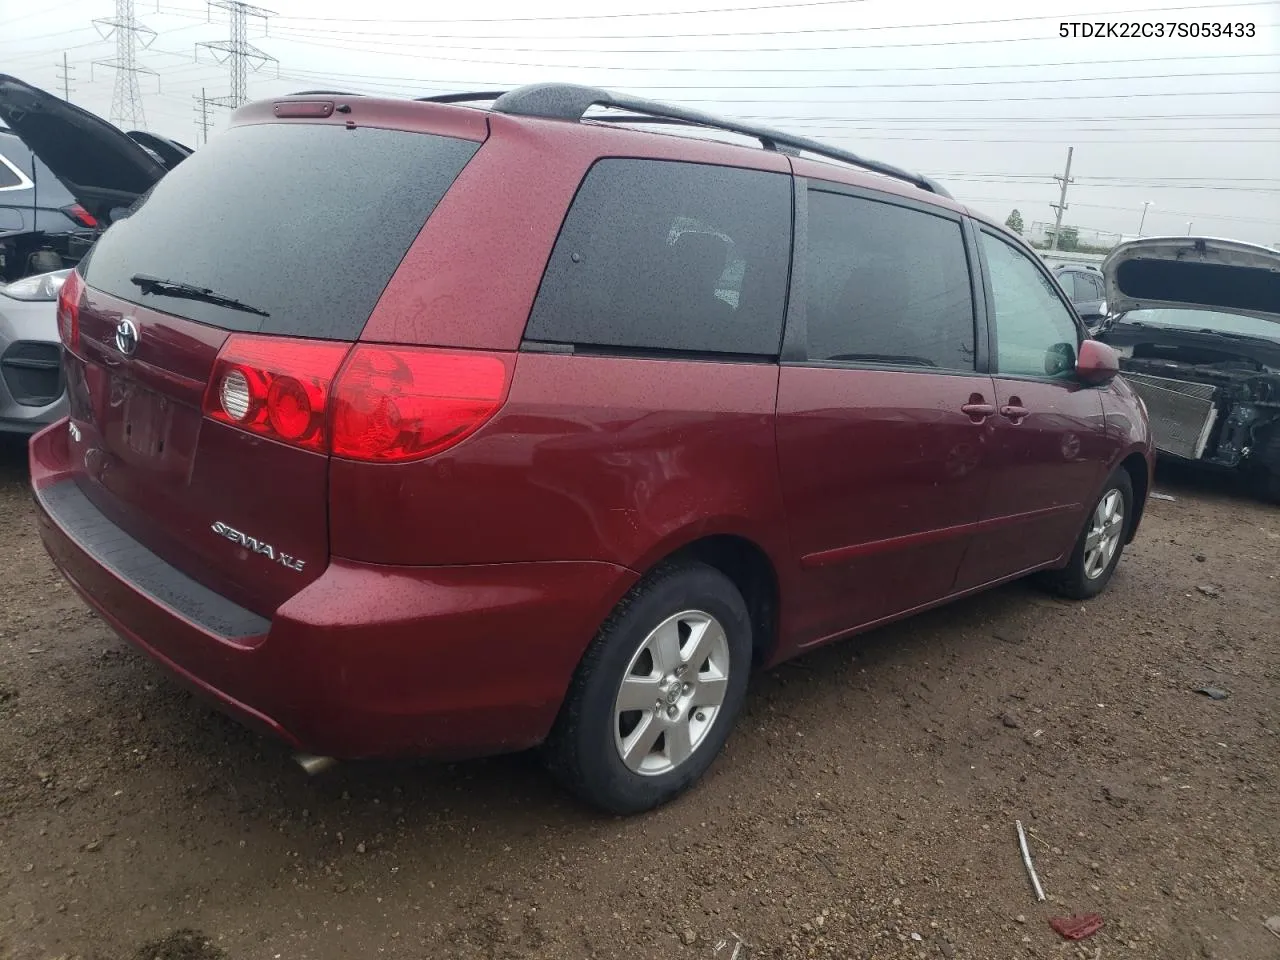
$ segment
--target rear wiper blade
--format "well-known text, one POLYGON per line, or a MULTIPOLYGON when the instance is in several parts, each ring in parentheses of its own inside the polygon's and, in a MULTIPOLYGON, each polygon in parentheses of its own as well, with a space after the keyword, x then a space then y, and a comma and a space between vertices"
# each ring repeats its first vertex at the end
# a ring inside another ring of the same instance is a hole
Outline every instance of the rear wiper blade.
POLYGON ((172 297, 196 300, 265 317, 271 316, 268 312, 246 304, 238 300, 218 294, 208 288, 202 288, 183 282, 163 279, 141 274, 134 274, 129 281, 138 286, 143 294, 159 294, 172 297))

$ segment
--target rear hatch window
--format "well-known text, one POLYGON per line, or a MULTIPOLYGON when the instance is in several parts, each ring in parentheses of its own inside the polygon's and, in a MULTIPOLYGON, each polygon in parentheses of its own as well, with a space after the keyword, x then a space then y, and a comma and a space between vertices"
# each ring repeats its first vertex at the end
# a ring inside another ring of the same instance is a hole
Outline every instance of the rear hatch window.
POLYGON ((430 134, 338 125, 270 123, 232 127, 196 152, 158 183, 127 219, 116 222, 98 242, 85 269, 85 281, 97 290, 174 315, 235 331, 342 340, 356 340, 379 297, 428 216, 481 144, 430 134), (167 295, 155 286, 146 295, 132 278, 139 275, 191 285, 245 305, 245 309, 167 295))

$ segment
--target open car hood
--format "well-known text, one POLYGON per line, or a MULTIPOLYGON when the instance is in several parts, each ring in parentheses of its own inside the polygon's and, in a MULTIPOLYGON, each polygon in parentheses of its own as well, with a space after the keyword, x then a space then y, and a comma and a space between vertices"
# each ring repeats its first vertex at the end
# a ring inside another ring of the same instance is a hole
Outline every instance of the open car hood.
POLYGON ((89 213, 105 224, 112 208, 131 205, 191 151, 177 143, 147 134, 138 134, 148 148, 104 119, 11 76, 0 74, 0 118, 46 165, 89 213))
POLYGON ((1124 242, 1113 249, 1102 264, 1106 301, 1113 315, 1139 309, 1197 309, 1257 317, 1280 323, 1280 252, 1244 242, 1200 237, 1153 237, 1124 242))

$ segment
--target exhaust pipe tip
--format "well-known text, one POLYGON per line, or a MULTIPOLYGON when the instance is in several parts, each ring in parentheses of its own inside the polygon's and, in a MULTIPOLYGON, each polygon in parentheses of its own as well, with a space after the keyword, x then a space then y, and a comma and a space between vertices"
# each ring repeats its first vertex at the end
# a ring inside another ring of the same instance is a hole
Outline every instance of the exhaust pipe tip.
POLYGON ((316 776, 336 765, 338 761, 332 757, 299 753, 294 755, 294 759, 303 770, 310 776, 316 776))

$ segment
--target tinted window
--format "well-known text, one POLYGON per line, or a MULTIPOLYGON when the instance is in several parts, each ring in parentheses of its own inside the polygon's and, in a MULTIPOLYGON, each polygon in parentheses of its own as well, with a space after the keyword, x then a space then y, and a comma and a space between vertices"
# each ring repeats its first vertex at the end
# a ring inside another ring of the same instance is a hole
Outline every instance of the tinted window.
POLYGON ((970 371, 974 366, 974 324, 970 281, 960 225, 954 221, 899 206, 825 192, 809 192, 806 286, 806 316, 810 359, 889 363, 970 371))
MULTIPOLYGON (((9 164, 21 169, 23 165, 17 157, 10 158, 0 151, 0 189, 15 187, 22 184, 23 180, 9 164)), ((0 145, 3 145, 3 140, 0 140, 0 145)))
POLYGON ((980 236, 989 272, 995 309, 998 373, 1042 377, 1072 375, 1079 334, 1072 316, 1057 294, 1050 280, 1026 254, 1002 240, 984 232, 980 236))
POLYGON ((16 173, 4 162, 0 162, 0 189, 17 186, 22 182, 16 173))
POLYGON ((1089 274, 1074 272, 1072 276, 1074 283, 1074 300, 1079 302, 1099 300, 1102 296, 1099 282, 1089 274))
POLYGON ((780 342, 790 251, 791 179, 783 174, 666 161, 611 159, 596 162, 576 194, 552 253, 524 335, 532 340, 612 347, 776 356, 780 342))
POLYGON ((355 339, 382 291, 434 207, 478 147, 476 143, 438 136, 360 127, 271 123, 234 127, 216 137, 166 175, 131 216, 114 224, 98 242, 86 271, 87 283, 117 296, 198 321, 226 328, 322 338, 355 339), (162 295, 142 295, 129 278, 139 273, 207 288, 268 313, 270 317, 162 295))

